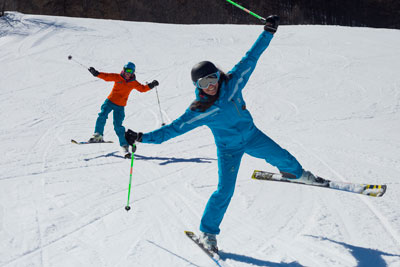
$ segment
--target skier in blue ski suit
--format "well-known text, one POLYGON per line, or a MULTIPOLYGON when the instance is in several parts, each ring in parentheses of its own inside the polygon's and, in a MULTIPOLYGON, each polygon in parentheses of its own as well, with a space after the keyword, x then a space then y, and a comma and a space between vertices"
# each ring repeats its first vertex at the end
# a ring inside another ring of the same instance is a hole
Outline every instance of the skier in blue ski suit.
MULTIPOLYGON (((242 90, 245 86, 256 66, 258 59, 268 46, 274 34, 266 29, 261 34, 248 52, 232 70, 218 78, 218 94, 214 98, 204 93, 205 90, 196 87, 196 100, 182 115, 170 124, 148 133, 142 133, 128 130, 125 135, 128 143, 132 145, 135 141, 158 144, 183 134, 205 124, 210 128, 214 136, 217 148, 219 181, 217 190, 210 197, 201 220, 200 229, 203 233, 219 234, 221 222, 233 195, 238 172, 242 156, 246 153, 257 158, 265 159, 268 163, 275 166, 282 172, 291 174, 297 178, 302 176, 303 168, 295 158, 256 127, 243 99, 242 90)), ((220 72, 211 62, 200 62, 200 68, 207 66, 212 69, 204 74, 209 74, 215 71, 220 72)), ((193 76, 194 72, 192 68, 192 80, 197 85, 193 76)))

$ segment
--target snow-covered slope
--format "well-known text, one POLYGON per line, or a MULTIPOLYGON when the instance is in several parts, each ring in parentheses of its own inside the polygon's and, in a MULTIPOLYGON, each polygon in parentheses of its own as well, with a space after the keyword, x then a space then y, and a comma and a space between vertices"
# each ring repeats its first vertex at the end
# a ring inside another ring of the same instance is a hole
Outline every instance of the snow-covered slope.
MULTIPOLYGON (((213 262, 183 234, 184 229, 197 231, 205 204, 217 183, 216 149, 209 128, 199 128, 160 145, 139 144, 134 164, 130 212, 124 211, 128 190, 130 161, 121 159, 117 143, 82 146, 72 145, 69 139, 87 140, 93 132, 96 117, 113 84, 94 78, 83 66, 66 59, 69 54, 83 65, 107 72, 118 72, 128 60, 136 63, 138 80, 144 83, 157 78, 163 118, 168 123, 181 115, 194 98, 194 89, 190 79, 190 67, 202 60, 210 60, 228 72, 251 46, 262 30, 262 26, 228 25, 174 25, 27 15, 9 12, 7 16, 0 19, 0 110, 2 115, 0 133, 0 266, 213 266, 213 262)), ((244 92, 245 99, 258 127, 297 157, 306 169, 332 180, 388 184, 387 193, 381 199, 324 189, 251 180, 250 176, 254 169, 277 171, 261 160, 245 156, 242 161, 235 194, 221 227, 222 231, 218 238, 225 266, 400 266, 400 74, 400 32, 396 30, 319 26, 281 26, 270 46, 262 57, 244 92)), ((138 131, 151 131, 161 126, 161 119, 155 90, 146 93, 132 92, 126 111, 125 126, 138 131)), ((110 116, 105 133, 106 139, 117 142, 110 116)))

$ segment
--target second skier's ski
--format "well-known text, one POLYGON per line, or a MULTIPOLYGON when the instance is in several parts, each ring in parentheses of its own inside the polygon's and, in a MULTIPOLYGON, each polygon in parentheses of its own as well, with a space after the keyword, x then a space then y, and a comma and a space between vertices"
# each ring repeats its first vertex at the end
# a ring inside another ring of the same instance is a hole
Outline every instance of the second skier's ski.
POLYGON ((71 139, 71 143, 80 145, 85 144, 94 144, 109 143, 113 143, 113 141, 110 141, 96 142, 80 141, 80 142, 73 139, 71 139))

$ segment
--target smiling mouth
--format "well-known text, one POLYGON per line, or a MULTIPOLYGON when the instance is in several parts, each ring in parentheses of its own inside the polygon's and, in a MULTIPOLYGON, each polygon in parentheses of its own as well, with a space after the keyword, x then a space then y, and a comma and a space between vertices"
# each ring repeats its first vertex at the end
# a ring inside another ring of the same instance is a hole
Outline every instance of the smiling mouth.
POLYGON ((205 93, 209 95, 215 95, 217 92, 216 88, 209 90, 204 90, 205 93))
POLYGON ((209 91, 215 91, 217 88, 217 86, 215 85, 211 85, 208 90, 209 91))

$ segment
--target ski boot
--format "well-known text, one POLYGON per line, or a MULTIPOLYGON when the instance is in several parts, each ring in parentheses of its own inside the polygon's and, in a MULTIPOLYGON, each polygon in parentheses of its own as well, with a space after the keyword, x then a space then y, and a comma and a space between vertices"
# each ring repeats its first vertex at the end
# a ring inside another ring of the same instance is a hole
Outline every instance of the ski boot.
POLYGON ((88 142, 91 143, 100 143, 104 142, 103 136, 102 135, 98 133, 94 133, 92 137, 90 138, 88 142))
POLYGON ((125 158, 130 159, 131 157, 131 153, 129 151, 129 146, 127 145, 123 145, 125 146, 121 146, 121 151, 124 157, 125 158))
POLYGON ((218 253, 217 241, 216 236, 215 234, 205 233, 206 232, 201 232, 199 236, 199 241, 203 246, 205 249, 218 253))

